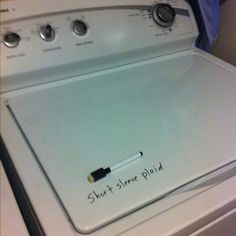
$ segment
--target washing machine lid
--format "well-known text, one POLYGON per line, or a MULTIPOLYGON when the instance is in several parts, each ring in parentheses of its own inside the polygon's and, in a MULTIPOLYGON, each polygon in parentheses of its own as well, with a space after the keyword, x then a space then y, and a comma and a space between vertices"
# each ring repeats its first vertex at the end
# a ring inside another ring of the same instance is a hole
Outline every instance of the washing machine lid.
POLYGON ((76 78, 24 90, 7 98, 6 105, 13 117, 27 142, 39 165, 74 227, 79 232, 88 233, 152 202, 157 200, 181 186, 220 167, 236 160, 236 75, 235 70, 228 70, 219 63, 199 53, 194 50, 122 67, 95 74, 86 79, 76 78), (101 167, 107 167, 117 163, 138 152, 142 152, 143 156, 138 160, 111 173, 104 178, 94 183, 89 183, 87 177, 91 172, 101 167))

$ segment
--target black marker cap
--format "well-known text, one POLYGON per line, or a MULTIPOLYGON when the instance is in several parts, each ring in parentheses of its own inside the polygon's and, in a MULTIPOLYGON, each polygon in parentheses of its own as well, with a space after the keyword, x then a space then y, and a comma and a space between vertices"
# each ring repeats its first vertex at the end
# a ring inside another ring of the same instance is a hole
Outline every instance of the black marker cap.
POLYGON ((111 172, 111 170, 108 166, 108 168, 100 168, 95 171, 91 172, 89 176, 88 177, 88 181, 91 183, 98 181, 100 179, 104 178, 107 174, 111 172))

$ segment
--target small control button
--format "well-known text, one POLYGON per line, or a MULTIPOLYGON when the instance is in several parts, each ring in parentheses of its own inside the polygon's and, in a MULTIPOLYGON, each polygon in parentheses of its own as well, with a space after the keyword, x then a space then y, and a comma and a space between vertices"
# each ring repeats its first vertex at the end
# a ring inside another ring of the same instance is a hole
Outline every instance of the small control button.
POLYGON ((21 39, 21 38, 17 33, 11 32, 9 32, 5 34, 3 38, 3 41, 4 45, 10 48, 14 48, 17 47, 21 39))
POLYGON ((72 25, 73 28, 72 28, 75 33, 76 34, 80 36, 84 36, 87 32, 88 31, 88 27, 83 21, 79 20, 75 20, 73 23, 73 27, 72 25))
POLYGON ((40 30, 39 34, 41 38, 45 41, 49 42, 53 40, 54 40, 55 36, 55 31, 50 24, 49 24, 42 26, 40 29, 40 30))
POLYGON ((175 12, 175 11, 171 5, 163 3, 159 4, 154 5, 152 12, 153 17, 157 24, 163 27, 168 27, 172 25, 174 21, 176 13, 175 12))

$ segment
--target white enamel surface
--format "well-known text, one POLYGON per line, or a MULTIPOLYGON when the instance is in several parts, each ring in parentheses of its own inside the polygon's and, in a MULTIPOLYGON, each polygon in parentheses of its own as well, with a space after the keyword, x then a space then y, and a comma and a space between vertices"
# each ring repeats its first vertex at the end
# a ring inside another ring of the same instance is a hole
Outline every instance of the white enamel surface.
POLYGON ((8 99, 8 103, 27 138, 53 185, 77 230, 84 232, 89 232, 159 197, 169 191, 195 178, 235 159, 236 147, 235 126, 236 114, 235 105, 236 85, 235 74, 221 68, 197 54, 191 54, 155 63, 151 63, 131 69, 123 70, 89 79, 48 88, 17 96, 8 99), (93 184, 88 184, 87 175, 92 171, 103 166, 109 166, 138 151, 142 151, 144 155, 142 159, 124 168, 93 184), (160 161, 165 169, 146 178, 143 169, 158 168, 160 161), (119 179, 124 180, 131 179, 137 175, 138 180, 133 180, 129 186, 118 190, 119 179), (91 203, 93 198, 89 194, 93 192, 100 193, 107 189, 106 196, 91 203), (114 187, 112 192, 108 192, 107 185, 114 187))

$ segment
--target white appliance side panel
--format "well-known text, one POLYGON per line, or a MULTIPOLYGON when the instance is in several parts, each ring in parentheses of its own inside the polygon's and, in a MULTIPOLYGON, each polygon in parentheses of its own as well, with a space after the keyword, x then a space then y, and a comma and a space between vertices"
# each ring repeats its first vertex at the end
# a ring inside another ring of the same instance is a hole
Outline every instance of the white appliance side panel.
POLYGON ((29 236, 29 234, 23 218, 20 211, 13 193, 9 182, 2 164, 2 162, 0 162, 0 207, 1 205, 0 212, 0 225, 1 223, 0 231, 0 235, 12 235, 29 236))
POLYGON ((10 98, 8 102, 8 107, 14 115, 67 211, 74 226, 79 232, 90 232, 158 198, 169 191, 191 180, 235 159, 236 149, 236 128, 235 124, 236 116, 236 78, 235 74, 218 66, 199 55, 191 54, 156 63, 152 63, 137 67, 85 80, 54 87, 10 98), (134 154, 141 150, 144 154, 142 159, 120 170, 93 184, 87 181, 88 174, 100 167, 110 166, 134 154), (163 169, 159 168, 161 162, 163 169))
MULTIPOLYGON (((193 233, 199 233, 213 226, 222 220, 224 216, 229 216, 236 207, 236 176, 235 176, 207 190, 197 194, 186 201, 182 202, 169 209, 161 214, 156 212, 156 216, 151 216, 149 220, 145 220, 141 223, 129 228, 125 230, 119 235, 126 236, 148 235, 153 236, 159 235, 164 236, 197 236, 193 233)), ((210 234, 209 236, 215 236, 215 234, 210 234)), ((162 204, 162 200, 157 203, 162 204)), ((231 236, 235 234, 228 234, 231 236)), ((231 228, 229 228, 230 233, 231 228)), ((220 235, 225 235, 224 233, 220 235)), ((164 200, 170 199, 168 198, 164 200)))
POLYGON ((204 227, 196 232, 190 235, 191 236, 213 236, 211 235, 218 236, 226 235, 228 236, 235 235, 236 233, 236 228, 235 224, 236 220, 236 208, 234 208, 234 209, 220 217, 214 221, 204 227))

